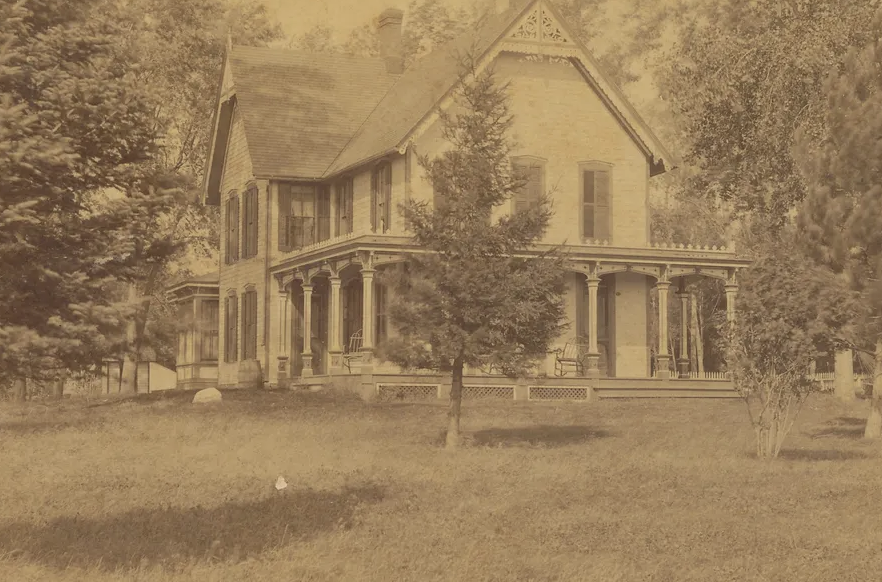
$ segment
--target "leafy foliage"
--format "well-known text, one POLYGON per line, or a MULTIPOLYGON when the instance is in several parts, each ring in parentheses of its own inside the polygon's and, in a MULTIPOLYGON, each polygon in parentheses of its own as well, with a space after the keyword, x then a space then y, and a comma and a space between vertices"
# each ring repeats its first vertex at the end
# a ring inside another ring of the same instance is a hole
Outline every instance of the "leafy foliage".
POLYGON ((826 0, 815 2, 763 0, 747 3, 736 0, 716 0, 689 8, 681 22, 679 38, 658 78, 662 96, 673 106, 685 148, 685 161, 701 170, 686 185, 696 197, 709 197, 731 202, 737 214, 754 213, 767 215, 773 228, 781 227, 791 209, 805 197, 805 188, 791 152, 797 129, 804 128, 807 135, 819 135, 825 108, 821 82, 831 68, 838 67, 849 47, 865 38, 872 13, 871 4, 863 0, 826 0))
POLYGON ((114 300, 113 288, 116 281, 134 278, 133 240, 125 234, 134 217, 148 211, 155 200, 139 197, 96 204, 99 190, 127 191, 145 178, 143 169, 154 157, 156 134, 151 116, 155 103, 133 73, 124 54, 117 50, 116 39, 125 33, 117 13, 108 7, 97 11, 98 2, 63 3, 49 0, 35 0, 0 6, 0 243, 0 373, 8 377, 52 375, 56 368, 82 369, 115 349, 113 334, 125 314, 114 300))
POLYGON ((789 231, 781 237, 768 238, 760 248, 754 262, 740 277, 735 326, 730 335, 729 363, 735 387, 745 400, 757 437, 757 454, 762 457, 776 457, 805 397, 819 387, 806 376, 810 366, 822 352, 832 349, 836 331, 847 322, 855 306, 853 297, 842 283, 827 270, 814 265, 800 253, 798 239, 789 231))
POLYGON ((385 357, 407 368, 419 367, 452 372, 451 417, 447 443, 452 446, 457 442, 463 367, 494 363, 512 375, 524 371, 538 358, 546 356, 548 344, 562 332, 564 314, 562 257, 553 251, 534 258, 523 254, 545 231, 552 212, 547 197, 536 207, 495 218, 494 213, 524 182, 523 177, 511 174, 507 133, 512 124, 506 85, 498 85, 491 70, 477 74, 474 61, 467 57, 464 69, 470 76, 458 89, 457 113, 441 112, 442 134, 451 147, 436 158, 420 157, 420 161, 440 203, 433 209, 424 201, 411 200, 401 210, 409 221, 415 245, 424 252, 409 254, 407 268, 387 277, 395 298, 390 307, 389 318, 402 335, 388 344, 385 357))
POLYGON ((862 310, 856 313, 845 339, 860 349, 875 353, 874 411, 867 425, 868 436, 878 436, 882 431, 882 297, 882 173, 878 165, 882 151, 878 138, 882 130, 882 72, 878 69, 882 55, 882 11, 872 22, 873 37, 864 44, 850 51, 841 70, 834 70, 824 84, 826 96, 825 133, 817 143, 808 132, 801 133, 798 150, 809 192, 797 219, 805 242, 814 260, 840 275, 859 296, 862 310))

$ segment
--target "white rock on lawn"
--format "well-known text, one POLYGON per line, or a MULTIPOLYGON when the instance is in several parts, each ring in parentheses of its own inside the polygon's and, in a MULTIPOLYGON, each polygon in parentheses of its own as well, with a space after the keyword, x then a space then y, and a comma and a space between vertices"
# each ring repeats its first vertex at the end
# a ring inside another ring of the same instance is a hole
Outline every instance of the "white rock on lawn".
POLYGON ((194 395, 193 403, 201 403, 222 402, 222 394, 215 388, 202 389, 194 395))

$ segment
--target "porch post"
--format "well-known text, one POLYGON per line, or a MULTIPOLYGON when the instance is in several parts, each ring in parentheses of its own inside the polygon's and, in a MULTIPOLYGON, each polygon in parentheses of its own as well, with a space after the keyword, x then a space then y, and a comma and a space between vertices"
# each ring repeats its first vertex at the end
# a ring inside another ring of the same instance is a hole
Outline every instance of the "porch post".
POLYGON ((342 349, 340 342, 341 323, 340 316, 340 298, 341 280, 339 276, 333 276, 329 278, 330 285, 329 316, 329 343, 330 367, 334 372, 339 371, 342 365, 341 359, 342 349))
POLYGON ((689 378, 688 323, 689 295, 685 290, 685 282, 680 283, 680 290, 678 294, 681 304, 680 333, 680 357, 678 360, 678 370, 680 378, 689 378))
POLYGON ((288 306, 289 300, 289 293, 287 288, 280 290, 278 297, 279 312, 278 341, 278 356, 277 354, 278 377, 277 384, 279 388, 288 388, 288 374, 287 370, 288 358, 288 348, 289 322, 288 318, 289 314, 288 306))
POLYGON ((313 285, 305 283, 302 285, 304 302, 303 311, 303 346, 302 359, 303 365, 302 376, 306 377, 313 375, 312 364, 311 337, 312 326, 311 323, 311 301, 313 285))
POLYGON ((363 267, 361 271, 363 287, 363 298, 362 315, 363 319, 362 332, 363 337, 362 344, 361 386, 361 395, 364 400, 372 400, 376 394, 373 374, 374 314, 373 287, 374 269, 363 267))
POLYGON ((658 296, 658 336, 657 375, 659 378, 666 379, 670 378, 670 358, 668 342, 668 299, 670 282, 659 280, 656 285, 658 296))
POLYGON ((363 335, 362 350, 367 353, 373 352, 374 334, 374 315, 373 292, 373 287, 374 269, 362 269, 363 295, 363 305, 362 309, 363 319, 363 324, 362 329, 363 335))
POLYGON ((587 369, 586 376, 595 378, 599 377, 599 360, 600 356, 597 343, 598 323, 597 303, 598 289, 600 281, 599 277, 593 276, 589 276, 586 280, 588 292, 588 307, 589 323, 588 330, 589 334, 588 341, 589 345, 588 353, 586 356, 587 369))
POLYGON ((734 323, 735 319, 735 304, 738 288, 736 284, 732 283, 728 283, 725 285, 727 321, 730 325, 734 323))

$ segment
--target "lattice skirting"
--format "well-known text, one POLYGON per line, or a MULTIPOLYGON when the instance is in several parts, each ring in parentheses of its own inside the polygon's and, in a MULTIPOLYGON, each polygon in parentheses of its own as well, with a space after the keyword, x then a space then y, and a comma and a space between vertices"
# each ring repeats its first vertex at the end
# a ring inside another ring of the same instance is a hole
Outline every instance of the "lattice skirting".
POLYGON ((377 384, 377 399, 380 401, 399 401, 432 400, 438 398, 439 388, 439 384, 377 384))
POLYGON ((587 401, 589 396, 588 387, 557 386, 528 386, 528 399, 534 401, 587 401))
POLYGON ((484 385, 464 385, 462 395, 463 399, 514 399, 514 386, 484 385))

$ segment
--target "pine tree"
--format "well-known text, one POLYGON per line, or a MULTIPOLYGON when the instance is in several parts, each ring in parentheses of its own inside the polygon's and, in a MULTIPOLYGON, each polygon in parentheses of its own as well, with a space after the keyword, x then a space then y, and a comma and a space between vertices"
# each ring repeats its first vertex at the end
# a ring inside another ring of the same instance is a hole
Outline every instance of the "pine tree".
POLYGON ((401 334, 386 345, 383 355, 406 368, 434 369, 452 375, 446 446, 453 448, 459 444, 463 373, 464 367, 494 365, 511 375, 526 373, 538 358, 544 358, 550 342, 560 335, 564 322, 562 257, 554 251, 532 257, 526 252, 545 232, 552 212, 546 195, 538 205, 496 218, 498 208, 526 183, 523 176, 513 175, 508 157, 511 145, 506 135, 512 124, 506 85, 498 85, 491 70, 477 73, 473 59, 465 58, 463 70, 469 75, 457 90, 457 115, 441 112, 442 133, 451 148, 436 158, 420 157, 420 163, 434 189, 437 203, 434 208, 424 201, 411 201, 401 208, 413 233, 413 243, 424 252, 409 254, 406 268, 390 274, 386 282, 391 288, 390 321, 401 334))
POLYGON ((131 239, 125 235, 131 220, 143 211, 144 198, 100 200, 102 191, 127 191, 142 178, 141 169, 154 156, 156 136, 151 118, 154 102, 147 91, 137 83, 122 54, 117 51, 116 39, 124 33, 111 10, 95 11, 96 1, 62 2, 55 0, 28 0, 0 6, 0 380, 38 379, 56 377, 60 369, 81 370, 117 351, 116 336, 125 315, 113 292, 118 281, 134 277, 131 239))
POLYGON ((810 191, 799 215, 799 223, 807 246, 816 260, 841 276, 860 297, 860 309, 853 318, 850 332, 841 335, 855 347, 874 354, 875 364, 871 412, 866 425, 865 436, 872 439, 882 436, 882 227, 882 169, 879 165, 882 153, 882 72, 879 67, 882 57, 882 10, 873 21, 873 37, 865 45, 850 52, 842 69, 831 74, 824 86, 827 97, 824 138, 816 148, 808 136, 801 136, 799 154, 810 191))

